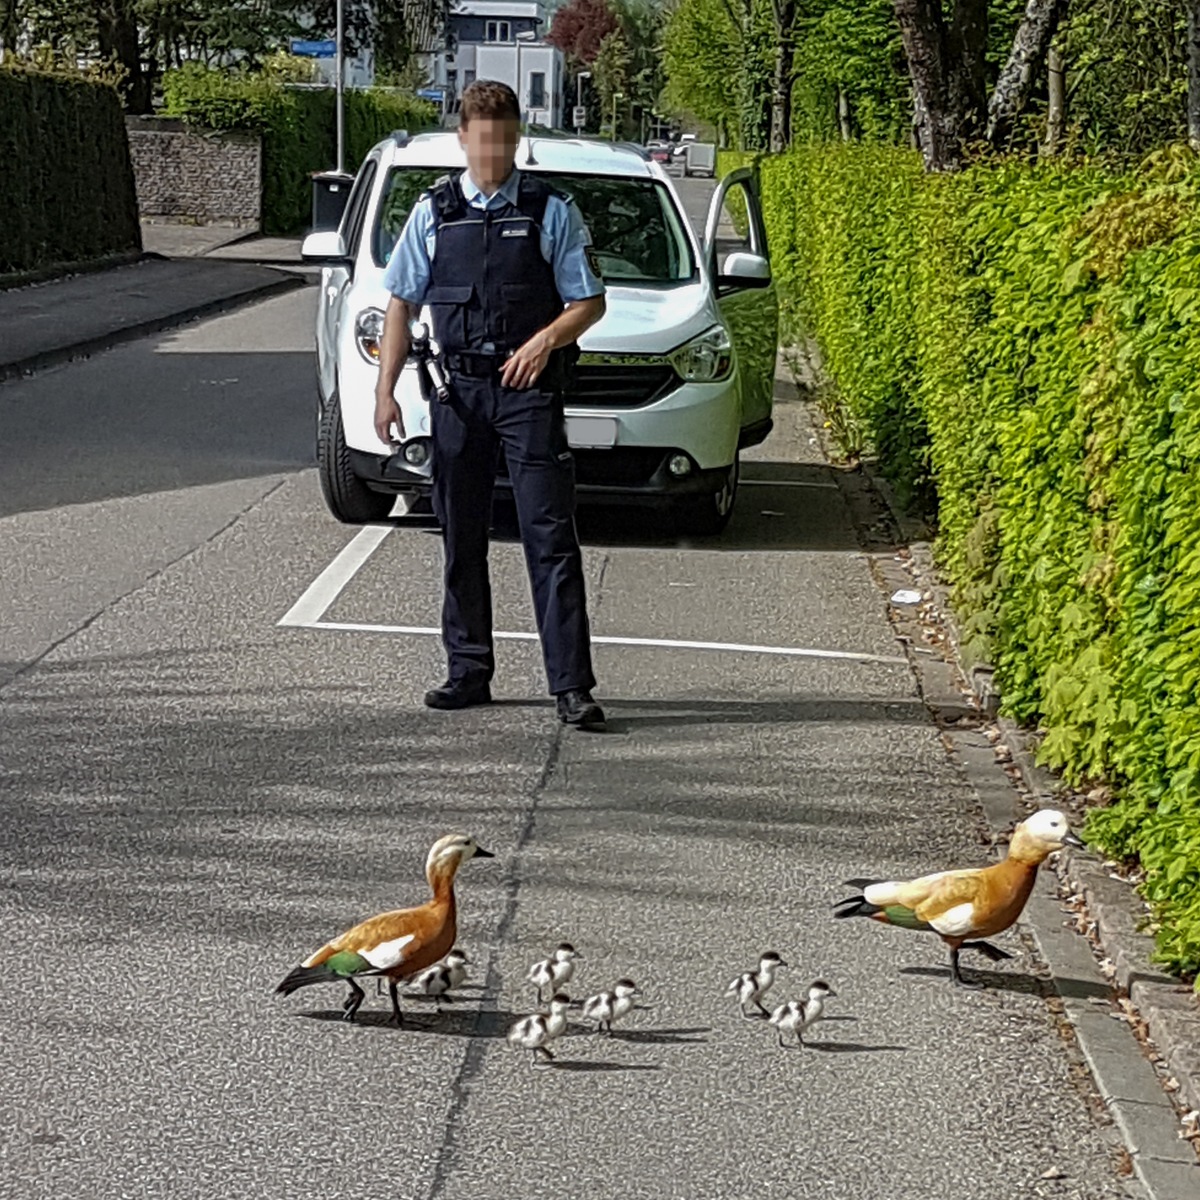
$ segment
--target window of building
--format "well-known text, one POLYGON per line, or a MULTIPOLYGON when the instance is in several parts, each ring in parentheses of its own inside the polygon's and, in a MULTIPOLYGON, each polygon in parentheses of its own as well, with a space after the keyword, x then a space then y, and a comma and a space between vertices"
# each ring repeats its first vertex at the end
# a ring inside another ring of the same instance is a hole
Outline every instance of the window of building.
POLYGON ((541 72, 532 72, 530 76, 530 90, 529 107, 534 108, 544 108, 546 104, 545 73, 541 72))
POLYGON ((466 70, 464 73, 464 90, 476 81, 476 72, 473 70, 466 70))
POLYGON ((485 41, 490 42, 501 42, 506 43, 512 41, 511 30, 511 23, 506 20, 488 20, 485 26, 485 41))

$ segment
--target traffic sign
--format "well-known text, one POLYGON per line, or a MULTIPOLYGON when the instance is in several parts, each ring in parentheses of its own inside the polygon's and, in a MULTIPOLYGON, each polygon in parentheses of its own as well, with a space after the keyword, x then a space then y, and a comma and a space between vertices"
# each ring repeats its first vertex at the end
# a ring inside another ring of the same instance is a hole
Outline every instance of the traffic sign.
POLYGON ((572 123, 575 128, 581 129, 585 126, 587 113, 586 106, 580 105, 573 106, 573 118, 572 123))
POLYGON ((290 51, 293 55, 317 58, 330 58, 335 57, 337 44, 335 39, 323 40, 292 39, 290 43, 290 51))
POLYGON ((417 90, 416 94, 419 98, 439 103, 444 99, 444 91, 440 88, 423 88, 417 90))

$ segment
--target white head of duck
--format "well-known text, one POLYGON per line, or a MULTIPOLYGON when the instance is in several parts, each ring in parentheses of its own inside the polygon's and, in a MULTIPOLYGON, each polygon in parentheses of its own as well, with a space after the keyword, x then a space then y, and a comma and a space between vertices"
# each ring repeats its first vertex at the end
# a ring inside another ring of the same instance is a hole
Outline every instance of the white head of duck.
POLYGON ((426 875, 432 890, 437 895, 451 887, 459 867, 473 857, 486 858, 495 857, 492 853, 484 849, 468 834, 452 833, 439 838, 430 849, 426 862, 426 875))
POLYGON ((1072 833, 1065 815, 1059 810, 1043 809, 1034 813, 1016 826, 1008 850, 1008 858, 1026 864, 1035 865, 1041 863, 1051 854, 1063 849, 1066 845, 1081 847, 1085 844, 1079 837, 1072 833))

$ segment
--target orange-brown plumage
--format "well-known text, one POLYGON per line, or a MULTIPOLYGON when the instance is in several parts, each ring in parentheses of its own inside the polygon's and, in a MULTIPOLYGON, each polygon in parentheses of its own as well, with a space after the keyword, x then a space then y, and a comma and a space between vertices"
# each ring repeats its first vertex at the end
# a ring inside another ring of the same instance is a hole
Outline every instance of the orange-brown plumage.
POLYGON ((1054 810, 1042 810, 1017 826, 1004 861, 985 868, 942 872, 903 882, 853 881, 863 888, 862 894, 839 902, 835 917, 865 916, 881 923, 937 933, 951 949, 951 974, 955 983, 964 984, 958 969, 958 952, 962 947, 978 949, 994 961, 1010 956, 983 940, 1009 928, 1018 919, 1030 895, 1040 863, 1065 844, 1083 844, 1070 831, 1062 814, 1054 810))
POLYGON ((459 866, 472 857, 493 857, 465 835, 455 834, 441 838, 430 850, 425 869, 433 897, 418 907, 383 912, 360 922, 318 949, 284 979, 276 990, 284 995, 310 984, 341 979, 348 983, 352 991, 345 1005, 347 1020, 352 1020, 365 995, 353 979, 363 974, 387 977, 395 1021, 401 1023, 397 984, 441 960, 452 949, 457 935, 456 904, 453 884, 459 866))

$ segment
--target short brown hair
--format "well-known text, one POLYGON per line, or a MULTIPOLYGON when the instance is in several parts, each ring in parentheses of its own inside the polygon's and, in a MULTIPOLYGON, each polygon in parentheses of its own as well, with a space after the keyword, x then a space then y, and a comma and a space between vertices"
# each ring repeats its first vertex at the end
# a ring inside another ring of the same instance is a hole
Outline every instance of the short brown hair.
POLYGON ((520 111, 517 97, 512 88, 502 82, 487 80, 479 80, 470 84, 461 95, 460 125, 465 126, 474 118, 499 119, 510 118, 520 122, 520 111))

